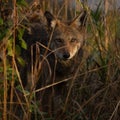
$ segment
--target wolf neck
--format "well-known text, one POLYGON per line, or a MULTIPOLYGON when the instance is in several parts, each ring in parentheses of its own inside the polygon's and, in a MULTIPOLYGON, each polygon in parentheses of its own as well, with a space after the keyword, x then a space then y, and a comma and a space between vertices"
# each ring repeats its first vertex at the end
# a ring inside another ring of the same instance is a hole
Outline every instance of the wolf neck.
POLYGON ((56 74, 59 76, 63 76, 66 75, 64 76, 72 74, 74 70, 74 64, 75 60, 73 59, 65 61, 61 60, 58 60, 57 63, 56 70, 56 74))

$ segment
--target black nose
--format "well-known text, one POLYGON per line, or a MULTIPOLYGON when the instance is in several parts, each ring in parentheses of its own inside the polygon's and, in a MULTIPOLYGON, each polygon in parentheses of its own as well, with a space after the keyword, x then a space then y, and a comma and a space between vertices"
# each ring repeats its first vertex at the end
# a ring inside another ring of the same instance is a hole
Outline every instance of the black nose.
POLYGON ((64 54, 63 57, 64 59, 68 59, 70 56, 70 52, 69 54, 68 52, 64 54))

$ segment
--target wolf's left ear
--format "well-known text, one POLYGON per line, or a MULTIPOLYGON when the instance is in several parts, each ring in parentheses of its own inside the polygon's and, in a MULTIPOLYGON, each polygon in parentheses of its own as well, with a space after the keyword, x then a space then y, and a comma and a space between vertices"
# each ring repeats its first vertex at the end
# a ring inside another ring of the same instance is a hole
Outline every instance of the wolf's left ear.
POLYGON ((56 19, 55 18, 50 12, 46 11, 44 14, 45 18, 46 16, 48 26, 52 28, 54 28, 56 24, 56 19))
POLYGON ((77 27, 84 27, 86 24, 87 19, 87 15, 86 11, 84 11, 80 13, 80 15, 75 18, 71 23, 71 25, 75 25, 77 27))

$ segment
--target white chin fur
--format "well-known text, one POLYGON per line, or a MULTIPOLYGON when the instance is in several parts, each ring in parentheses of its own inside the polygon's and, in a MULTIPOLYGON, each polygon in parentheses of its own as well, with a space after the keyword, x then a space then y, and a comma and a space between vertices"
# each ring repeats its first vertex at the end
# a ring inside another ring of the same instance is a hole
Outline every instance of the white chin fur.
POLYGON ((69 59, 71 59, 75 56, 78 51, 78 47, 76 47, 72 52, 71 54, 70 52, 70 56, 69 59))

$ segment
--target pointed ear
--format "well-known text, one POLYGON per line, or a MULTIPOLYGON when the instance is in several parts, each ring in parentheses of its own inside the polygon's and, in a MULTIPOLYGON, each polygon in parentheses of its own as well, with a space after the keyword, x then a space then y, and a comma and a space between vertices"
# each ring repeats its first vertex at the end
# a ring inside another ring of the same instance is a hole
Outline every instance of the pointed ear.
POLYGON ((80 15, 75 18, 71 23, 71 25, 75 25, 77 27, 84 27, 86 24, 87 19, 87 15, 86 11, 84 11, 80 13, 80 15))
POLYGON ((44 14, 47 20, 47 23, 49 27, 54 28, 56 24, 56 19, 55 18, 50 12, 46 11, 44 14))

